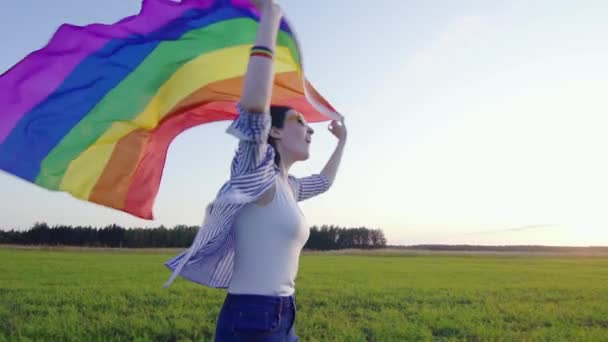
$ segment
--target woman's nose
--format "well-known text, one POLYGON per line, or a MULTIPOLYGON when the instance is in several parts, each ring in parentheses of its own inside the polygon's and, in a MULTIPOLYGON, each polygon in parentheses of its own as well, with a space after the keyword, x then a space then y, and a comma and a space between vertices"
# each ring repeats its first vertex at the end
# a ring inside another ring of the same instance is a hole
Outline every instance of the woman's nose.
POLYGON ((308 127, 308 130, 309 134, 312 134, 310 135, 314 134, 314 130, 309 126, 308 127))

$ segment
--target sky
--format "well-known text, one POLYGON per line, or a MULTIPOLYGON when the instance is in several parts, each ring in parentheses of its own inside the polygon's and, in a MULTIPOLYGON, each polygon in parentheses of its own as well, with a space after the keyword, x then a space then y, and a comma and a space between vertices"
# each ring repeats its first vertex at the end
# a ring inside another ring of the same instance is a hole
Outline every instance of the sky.
MULTIPOLYGON (((350 136, 336 182, 329 192, 300 204, 310 225, 332 224, 345 227, 363 226, 382 229, 390 244, 469 244, 498 245, 531 244, 574 246, 608 245, 608 136, 605 132, 608 125, 608 39, 608 5, 605 1, 521 0, 499 1, 416 1, 394 0, 360 1, 280 0, 302 43, 306 75, 318 89, 345 117, 350 136)), ((155 221, 143 221, 127 214, 73 198, 67 194, 48 191, 0 171, 0 228, 7 229, 27 228, 34 223, 104 226, 115 223, 128 227, 151 226, 200 225, 204 210, 226 178, 236 141, 224 132, 229 122, 218 122, 193 128, 179 135, 171 145, 154 211, 155 221)), ((52 1, 22 0, 5 3, 0 14, 0 73, 5 71, 32 51, 42 47, 61 24, 111 23, 138 12, 140 0, 56 0, 52 1)), ((295 165, 290 171, 297 177, 320 171, 336 144, 324 123, 315 124, 310 160, 295 165)))

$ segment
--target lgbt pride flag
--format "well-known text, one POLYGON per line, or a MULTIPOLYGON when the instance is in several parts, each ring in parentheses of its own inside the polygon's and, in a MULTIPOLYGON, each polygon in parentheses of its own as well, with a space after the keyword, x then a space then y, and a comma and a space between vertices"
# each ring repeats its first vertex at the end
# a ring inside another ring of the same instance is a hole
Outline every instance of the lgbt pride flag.
MULTIPOLYGON (((45 47, 30 54, 0 77, 0 169, 50 190, 67 192, 78 198, 123 211, 145 219, 153 219, 152 209, 159 186, 169 144, 176 136, 190 127, 214 121, 235 119, 236 113, 234 105, 239 98, 248 61, 249 51, 255 39, 259 17, 248 0, 144 0, 140 13, 111 25, 94 24, 83 27, 62 25, 45 47)), ((287 21, 282 20, 275 56, 275 80, 272 103, 290 106, 302 112, 310 123, 340 117, 304 77, 301 52, 295 35, 287 21)))

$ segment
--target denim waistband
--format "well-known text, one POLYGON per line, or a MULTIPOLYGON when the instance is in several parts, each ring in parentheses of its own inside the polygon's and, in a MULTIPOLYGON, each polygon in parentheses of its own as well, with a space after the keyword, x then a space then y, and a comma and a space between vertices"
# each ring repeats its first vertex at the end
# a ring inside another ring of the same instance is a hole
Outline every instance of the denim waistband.
POLYGON ((233 303, 241 303, 239 304, 247 303, 263 305, 279 305, 285 307, 295 306, 295 295, 283 296, 255 295, 257 294, 237 294, 227 293, 225 302, 229 305, 233 303))

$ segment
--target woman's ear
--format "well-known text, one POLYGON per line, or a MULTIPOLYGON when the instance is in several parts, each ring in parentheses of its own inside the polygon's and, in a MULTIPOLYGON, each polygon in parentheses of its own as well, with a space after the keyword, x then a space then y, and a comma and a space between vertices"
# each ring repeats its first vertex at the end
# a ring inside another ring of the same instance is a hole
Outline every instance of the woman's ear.
POLYGON ((270 137, 271 137, 276 140, 281 138, 281 131, 277 128, 272 126, 269 132, 270 137))

